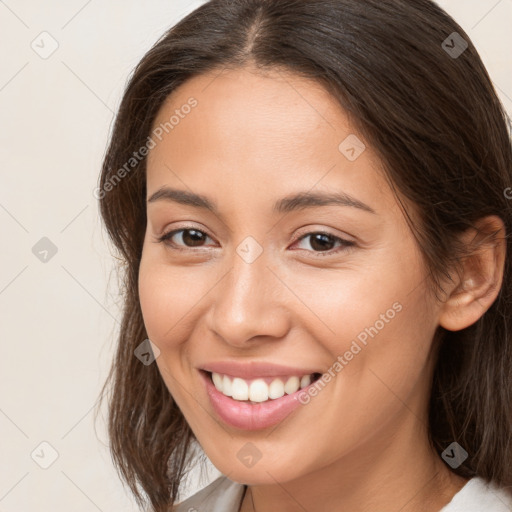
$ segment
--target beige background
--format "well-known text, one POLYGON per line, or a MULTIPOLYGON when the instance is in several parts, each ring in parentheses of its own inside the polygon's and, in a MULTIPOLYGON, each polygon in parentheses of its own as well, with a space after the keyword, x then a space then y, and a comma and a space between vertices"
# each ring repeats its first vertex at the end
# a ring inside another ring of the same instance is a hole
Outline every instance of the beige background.
MULTIPOLYGON (((101 226, 93 195, 112 120, 129 72, 162 32, 203 2, 168 0, 101 2, 97 0, 48 1, 0 0, 0 162, 0 221, 2 241, 0 256, 0 330, 2 351, 0 361, 0 511, 135 512, 134 502, 125 492, 111 464, 103 420, 94 431, 92 410, 108 368, 120 317, 109 247, 101 226), (31 250, 42 237, 48 237, 58 251, 43 264, 31 250), (37 52, 50 51, 53 43, 59 47, 45 60, 37 52), (53 450, 59 455, 47 469, 40 467, 51 462, 53 450)), ((508 112, 512 113, 512 63, 509 56, 512 45, 512 0, 454 0, 439 2, 462 25, 477 46, 508 112)), ((219 474, 212 466, 209 476, 201 481, 192 479, 182 493, 184 497, 219 474)))

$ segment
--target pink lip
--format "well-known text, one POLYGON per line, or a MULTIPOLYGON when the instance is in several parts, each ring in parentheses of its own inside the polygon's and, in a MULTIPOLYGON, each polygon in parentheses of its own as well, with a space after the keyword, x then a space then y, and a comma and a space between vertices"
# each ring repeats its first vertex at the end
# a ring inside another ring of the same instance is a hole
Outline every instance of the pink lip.
POLYGON ((198 371, 206 386, 206 390, 213 408, 219 417, 226 423, 237 428, 247 430, 257 430, 270 427, 282 421, 292 412, 302 404, 298 399, 299 393, 304 393, 309 386, 299 390, 292 394, 284 396, 280 398, 256 404, 242 401, 238 401, 226 396, 217 390, 212 382, 209 374, 204 371, 198 371))
POLYGON ((242 378, 248 380, 260 377, 272 377, 295 376, 300 377, 306 375, 310 375, 314 373, 322 373, 321 370, 316 369, 285 366, 277 364, 253 361, 244 363, 232 361, 221 361, 217 362, 207 363, 198 366, 198 368, 209 372, 213 372, 242 378))

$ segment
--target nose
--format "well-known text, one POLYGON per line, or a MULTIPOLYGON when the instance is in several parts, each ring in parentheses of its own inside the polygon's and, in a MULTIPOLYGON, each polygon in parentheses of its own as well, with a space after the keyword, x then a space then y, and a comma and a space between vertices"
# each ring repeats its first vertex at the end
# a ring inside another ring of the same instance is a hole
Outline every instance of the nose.
POLYGON ((284 337, 289 328, 291 314, 288 307, 292 298, 274 270, 268 266, 268 260, 264 251, 256 260, 249 263, 237 254, 233 255, 231 267, 214 289, 209 317, 209 328, 226 342, 234 347, 241 348, 253 345, 256 337, 260 340, 265 340, 284 337))

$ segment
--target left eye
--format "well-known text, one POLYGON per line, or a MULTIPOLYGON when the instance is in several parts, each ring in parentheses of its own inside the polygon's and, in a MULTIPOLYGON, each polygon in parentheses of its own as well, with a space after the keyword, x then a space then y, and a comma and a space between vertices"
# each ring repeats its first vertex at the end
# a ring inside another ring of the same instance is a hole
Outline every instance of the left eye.
POLYGON ((354 242, 348 241, 341 238, 328 233, 320 232, 313 232, 305 235, 299 238, 298 242, 301 242, 306 239, 310 238, 310 245, 314 250, 314 252, 325 253, 333 254, 331 253, 337 252, 346 248, 354 245, 354 242), (341 247, 340 249, 332 251, 332 246, 338 241, 341 247))

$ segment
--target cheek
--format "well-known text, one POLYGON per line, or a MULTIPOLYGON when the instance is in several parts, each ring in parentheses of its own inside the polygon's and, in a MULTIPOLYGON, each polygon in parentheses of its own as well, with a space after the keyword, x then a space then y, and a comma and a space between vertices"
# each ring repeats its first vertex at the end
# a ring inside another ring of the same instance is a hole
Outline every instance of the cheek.
MULTIPOLYGON (((386 337, 386 333, 391 331, 395 323, 400 323, 403 317, 402 306, 403 298, 406 294, 404 285, 389 276, 397 275, 393 270, 374 266, 370 268, 355 268, 341 269, 338 276, 333 277, 333 272, 304 271, 299 275, 287 275, 285 280, 298 298, 295 308, 297 312, 303 311, 301 323, 307 327, 312 339, 320 340, 334 357, 350 350, 353 341, 357 340, 362 347, 372 339, 386 337)), ((357 346, 353 350, 358 351, 357 346)))
POLYGON ((149 338, 157 344, 163 350, 173 348, 181 340, 187 339, 198 320, 204 313, 205 296, 212 285, 212 277, 207 275, 210 271, 206 268, 201 271, 198 267, 186 267, 174 265, 167 261, 163 261, 162 256, 146 253, 141 260, 138 283, 140 304, 145 325, 149 338))
MULTIPOLYGON (((345 411, 357 411, 360 425, 355 427, 367 426, 367 434, 380 425, 401 414, 407 409, 420 417, 422 413, 424 395, 429 388, 428 359, 431 346, 431 341, 435 327, 431 320, 424 313, 422 293, 418 290, 417 294, 404 293, 391 296, 390 301, 375 301, 370 309, 373 315, 363 315, 367 322, 362 327, 354 325, 338 353, 343 351, 338 373, 336 389, 337 398, 345 411)), ((361 322, 363 318, 358 318, 356 322, 361 322)))
MULTIPOLYGON (((375 424, 371 416, 382 415, 379 421, 393 413, 401 403, 396 396, 407 397, 426 377, 425 370, 435 328, 435 312, 431 312, 419 262, 411 262, 406 266, 399 261, 383 258, 380 265, 368 266, 365 272, 351 272, 349 278, 337 280, 319 279, 317 275, 314 280, 303 277, 294 282, 292 288, 304 298, 310 309, 308 325, 312 338, 320 341, 330 354, 329 373, 334 376, 328 385, 336 395, 336 402, 344 411, 359 411, 365 418, 365 424, 375 424)), ((334 415, 327 423, 336 424, 334 415)))
POLYGON ((159 349, 161 354, 155 361, 162 377, 169 391, 180 407, 186 406, 186 395, 182 396, 182 386, 178 383, 186 381, 189 377, 183 374, 183 358, 187 356, 184 350, 187 346, 179 341, 186 338, 184 329, 188 329, 187 323, 191 316, 186 314, 193 311, 193 298, 187 298, 187 281, 183 279, 183 275, 174 276, 170 266, 143 256, 140 266, 138 284, 140 304, 144 323, 148 337, 159 349), (177 284, 182 283, 181 287, 177 284))
POLYGON ((169 275, 169 269, 147 258, 143 258, 140 266, 138 283, 140 303, 145 326, 149 337, 161 347, 162 343, 166 340, 173 327, 184 314, 183 310, 187 307, 182 287, 176 285, 182 281, 169 275))

